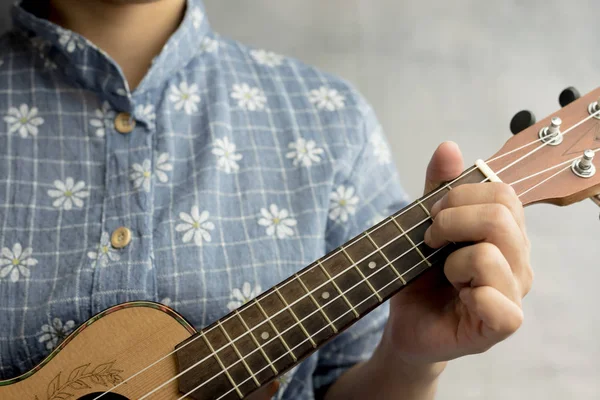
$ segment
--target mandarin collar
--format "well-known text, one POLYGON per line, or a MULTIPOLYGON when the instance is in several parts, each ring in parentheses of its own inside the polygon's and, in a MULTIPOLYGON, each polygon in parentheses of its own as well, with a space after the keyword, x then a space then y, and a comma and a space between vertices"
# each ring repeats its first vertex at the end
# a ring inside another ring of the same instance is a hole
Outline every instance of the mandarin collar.
POLYGON ((132 98, 144 94, 150 90, 162 85, 178 71, 182 69, 195 57, 202 52, 202 39, 210 33, 210 26, 205 15, 205 9, 201 0, 187 0, 185 15, 179 27, 169 39, 159 55, 154 58, 150 68, 136 89, 131 93, 121 68, 107 54, 81 35, 61 27, 28 11, 23 0, 17 0, 12 9, 12 17, 15 28, 26 36, 44 59, 52 63, 70 79, 87 89, 101 93, 116 108, 130 112, 134 106, 132 98))

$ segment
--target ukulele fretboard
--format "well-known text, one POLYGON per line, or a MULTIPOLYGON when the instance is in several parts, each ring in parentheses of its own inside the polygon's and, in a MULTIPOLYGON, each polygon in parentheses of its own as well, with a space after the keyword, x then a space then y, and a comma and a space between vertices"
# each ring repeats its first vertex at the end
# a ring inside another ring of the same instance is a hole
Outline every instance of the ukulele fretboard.
POLYGON ((462 174, 461 178, 421 198, 338 248, 180 344, 177 354, 180 372, 186 371, 180 378, 180 391, 195 399, 238 399, 246 396, 261 386, 286 372, 321 346, 396 293, 431 266, 441 263, 456 246, 451 245, 441 249, 432 249, 423 243, 424 233, 432 223, 429 209, 453 187, 468 183, 481 183, 486 177, 475 167, 462 174))

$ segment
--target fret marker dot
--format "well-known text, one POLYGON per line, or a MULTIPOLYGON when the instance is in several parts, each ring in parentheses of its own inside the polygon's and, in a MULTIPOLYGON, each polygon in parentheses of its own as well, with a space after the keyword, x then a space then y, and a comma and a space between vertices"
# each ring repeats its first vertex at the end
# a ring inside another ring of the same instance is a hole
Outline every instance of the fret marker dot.
POLYGON ((261 338, 264 340, 267 340, 269 337, 269 333, 265 331, 266 332, 262 332, 261 334, 261 338))
POLYGON ((323 292, 321 297, 326 300, 326 298, 327 300, 330 296, 329 292, 323 292))
POLYGON ((372 262, 369 262, 368 266, 370 269, 374 269, 376 267, 376 263, 374 261, 370 261, 372 262))

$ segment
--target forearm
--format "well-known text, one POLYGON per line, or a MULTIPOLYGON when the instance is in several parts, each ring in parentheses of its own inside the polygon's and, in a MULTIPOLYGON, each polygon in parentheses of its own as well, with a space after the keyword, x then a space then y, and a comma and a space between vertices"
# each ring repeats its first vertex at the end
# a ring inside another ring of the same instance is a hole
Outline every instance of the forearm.
POLYGON ((371 358, 367 361, 357 365, 347 371, 331 386, 326 395, 325 400, 361 400, 365 399, 392 400, 433 400, 435 395, 439 376, 445 367, 445 363, 428 364, 417 367, 403 363, 395 358, 392 352, 387 351, 380 345, 371 358))

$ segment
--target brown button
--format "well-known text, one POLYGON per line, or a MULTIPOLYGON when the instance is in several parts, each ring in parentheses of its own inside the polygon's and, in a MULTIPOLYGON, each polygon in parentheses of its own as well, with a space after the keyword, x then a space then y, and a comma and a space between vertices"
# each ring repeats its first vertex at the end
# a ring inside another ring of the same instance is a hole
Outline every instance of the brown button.
POLYGON ((113 231, 111 238, 111 243, 114 248, 120 249, 126 247, 130 243, 131 239, 131 232, 128 228, 124 227, 120 227, 113 231))
POLYGON ((130 133, 135 127, 135 120, 133 120, 130 114, 125 112, 122 112, 117 115, 114 122, 115 128, 119 133, 125 134, 130 133))

